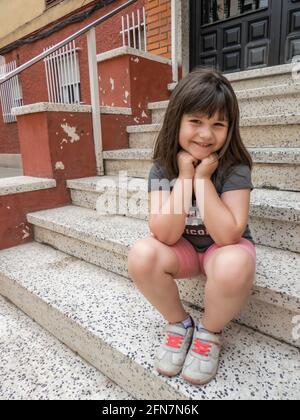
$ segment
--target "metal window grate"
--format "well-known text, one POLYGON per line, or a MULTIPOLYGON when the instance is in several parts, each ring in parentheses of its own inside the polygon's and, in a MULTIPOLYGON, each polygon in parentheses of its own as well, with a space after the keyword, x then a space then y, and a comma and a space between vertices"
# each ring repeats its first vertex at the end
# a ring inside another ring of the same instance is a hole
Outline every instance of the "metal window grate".
MULTIPOLYGON (((13 107, 18 107, 23 105, 23 98, 22 91, 18 76, 16 76, 1 85, 0 86, 0 96, 3 118, 4 123, 12 123, 17 121, 16 116, 12 115, 11 111, 13 107)), ((16 69, 17 65, 16 61, 12 61, 5 64, 0 65, 0 77, 11 71, 16 69)))
POLYGON ((256 11, 269 6, 269 0, 202 0, 202 24, 208 24, 220 21, 247 13, 256 11))
MULTIPOLYGON (((65 104, 80 103, 80 78, 79 65, 77 51, 75 44, 75 41, 68 44, 64 47, 51 54, 44 60, 45 64, 46 75, 48 94, 49 102, 54 103, 61 103, 65 104)), ((52 47, 51 46, 44 50, 44 51, 52 47)))
POLYGON ((45 0, 45 5, 46 9, 47 9, 61 2, 63 0, 45 0))
POLYGON ((143 6, 142 12, 138 9, 135 16, 135 12, 132 12, 131 17, 128 13, 126 16, 122 16, 122 30, 119 32, 122 36, 123 46, 127 46, 135 48, 140 50, 147 51, 146 28, 146 20, 145 9, 143 6))

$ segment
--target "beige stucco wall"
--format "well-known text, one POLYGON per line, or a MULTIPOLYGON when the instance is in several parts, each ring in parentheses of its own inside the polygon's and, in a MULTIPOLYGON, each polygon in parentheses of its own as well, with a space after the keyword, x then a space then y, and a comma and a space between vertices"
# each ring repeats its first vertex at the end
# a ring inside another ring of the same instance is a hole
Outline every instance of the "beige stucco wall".
POLYGON ((95 0, 64 0, 52 7, 46 10, 45 7, 45 0, 0 0, 0 48, 1 48, 37 30, 75 10, 94 1, 95 0))

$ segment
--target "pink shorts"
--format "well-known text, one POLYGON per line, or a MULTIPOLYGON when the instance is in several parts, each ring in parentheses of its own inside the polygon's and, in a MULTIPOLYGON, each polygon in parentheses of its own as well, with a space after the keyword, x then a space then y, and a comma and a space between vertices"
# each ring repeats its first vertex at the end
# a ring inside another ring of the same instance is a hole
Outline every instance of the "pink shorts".
MULTIPOLYGON (((179 271, 176 275, 176 279, 186 278, 195 276, 201 273, 206 275, 206 271, 205 269, 207 262, 210 257, 220 246, 213 244, 203 253, 197 252, 191 243, 182 237, 175 245, 170 246, 171 249, 173 249, 178 258, 179 262, 179 271)), ((256 264, 256 249, 254 244, 250 241, 244 238, 241 238, 240 242, 233 245, 241 247, 247 250, 251 254, 256 264)))

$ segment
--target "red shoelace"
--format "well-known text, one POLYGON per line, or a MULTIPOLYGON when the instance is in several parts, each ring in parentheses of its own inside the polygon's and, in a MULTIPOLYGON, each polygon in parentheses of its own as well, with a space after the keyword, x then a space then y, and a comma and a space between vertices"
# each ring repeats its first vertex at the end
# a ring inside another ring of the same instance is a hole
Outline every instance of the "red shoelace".
POLYGON ((195 339, 194 342, 194 347, 192 351, 196 353, 204 356, 207 357, 209 356, 209 353, 212 347, 212 343, 205 343, 203 342, 199 339, 195 339))
POLYGON ((177 348, 179 349, 184 338, 183 336, 175 336, 170 334, 167 336, 167 340, 166 345, 172 347, 177 348))

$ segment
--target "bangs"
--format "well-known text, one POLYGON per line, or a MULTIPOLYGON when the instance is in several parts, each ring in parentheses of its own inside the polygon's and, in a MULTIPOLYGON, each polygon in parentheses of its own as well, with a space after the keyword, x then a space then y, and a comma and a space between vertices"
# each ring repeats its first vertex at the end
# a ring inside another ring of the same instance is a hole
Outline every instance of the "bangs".
POLYGON ((206 116, 210 119, 216 114, 218 116, 217 119, 221 121, 231 121, 230 109, 232 109, 232 106, 230 106, 232 100, 230 95, 226 95, 226 87, 218 85, 213 89, 211 85, 206 83, 204 84, 198 85, 196 89, 192 89, 191 94, 186 96, 184 106, 184 113, 190 114, 199 113, 206 116))

